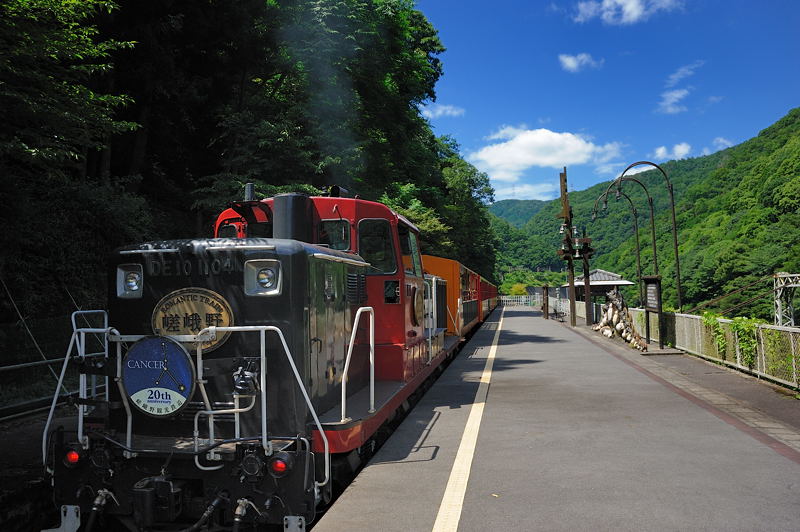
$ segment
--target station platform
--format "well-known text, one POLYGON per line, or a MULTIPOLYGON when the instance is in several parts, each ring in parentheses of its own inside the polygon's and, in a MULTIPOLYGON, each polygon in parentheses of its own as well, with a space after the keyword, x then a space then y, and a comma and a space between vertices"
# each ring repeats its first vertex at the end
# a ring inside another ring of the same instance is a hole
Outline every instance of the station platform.
POLYGON ((526 307, 507 307, 495 311, 371 461, 313 528, 314 532, 353 531, 624 530, 800 530, 800 401, 750 378, 686 355, 648 356, 601 337, 586 328, 569 328, 526 307))

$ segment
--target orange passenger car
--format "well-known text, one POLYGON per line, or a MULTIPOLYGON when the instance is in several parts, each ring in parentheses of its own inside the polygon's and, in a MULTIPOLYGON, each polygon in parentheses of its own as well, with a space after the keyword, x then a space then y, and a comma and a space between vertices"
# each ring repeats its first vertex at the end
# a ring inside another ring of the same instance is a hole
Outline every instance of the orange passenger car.
POLYGON ((422 255, 424 273, 445 279, 448 287, 447 296, 447 330, 448 334, 464 336, 477 324, 485 319, 497 303, 497 290, 495 286, 475 272, 455 260, 428 255, 422 255))

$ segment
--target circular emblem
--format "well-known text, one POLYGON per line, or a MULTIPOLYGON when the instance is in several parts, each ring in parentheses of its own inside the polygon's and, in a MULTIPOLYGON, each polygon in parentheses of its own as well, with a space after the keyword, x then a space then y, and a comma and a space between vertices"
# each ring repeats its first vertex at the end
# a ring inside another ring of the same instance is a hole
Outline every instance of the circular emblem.
POLYGON ((419 287, 413 287, 411 301, 412 309, 412 313, 411 313, 413 325, 418 326, 422 325, 424 318, 424 299, 422 291, 417 288, 419 287))
MULTIPOLYGON (((192 335, 196 334, 206 327, 215 326, 222 327, 233 326, 233 315, 230 306, 222 296, 210 290, 199 288, 184 288, 172 292, 160 300, 153 311, 152 320, 152 330, 157 335, 192 335)), ((204 352, 212 351, 224 343, 231 334, 227 332, 217 336, 215 340, 203 343, 202 347, 204 352)))
POLYGON ((141 412, 156 417, 162 417, 176 414, 186 405, 193 393, 195 382, 195 368, 188 352, 181 344, 167 337, 160 336, 143 338, 134 344, 127 352, 122 363, 122 381, 125 392, 132 405, 141 412))

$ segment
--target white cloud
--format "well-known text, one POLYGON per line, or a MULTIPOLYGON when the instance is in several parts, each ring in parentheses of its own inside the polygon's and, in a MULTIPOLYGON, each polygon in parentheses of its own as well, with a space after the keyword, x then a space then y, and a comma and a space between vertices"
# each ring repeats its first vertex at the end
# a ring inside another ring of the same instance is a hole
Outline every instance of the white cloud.
POLYGON ((599 17, 605 24, 616 25, 629 25, 644 21, 653 15, 661 11, 667 12, 680 8, 683 0, 588 0, 578 2, 573 20, 579 23, 587 22, 599 17))
POLYGON ((687 107, 685 105, 681 105, 680 102, 690 93, 690 89, 676 89, 661 93, 661 100, 658 105, 657 110, 658 112, 666 114, 674 114, 687 111, 687 107))
POLYGON ((645 172, 653 169, 653 167, 649 165, 642 165, 635 167, 628 170, 625 175, 628 176, 637 174, 645 172))
POLYGON ((496 132, 489 135, 484 140, 506 140, 511 139, 521 134, 528 130, 527 125, 523 124, 519 126, 502 125, 496 132))
POLYGON ((717 137, 713 140, 713 144, 716 150, 721 150, 733 146, 733 142, 725 138, 721 137, 717 137))
POLYGON ((606 175, 617 174, 623 167, 625 163, 607 163, 598 165, 595 169, 595 173, 601 175, 606 175))
MULTIPOLYGON (((672 151, 665 146, 656 147, 653 153, 653 157, 660 160, 679 159, 684 159, 691 151, 691 145, 685 142, 683 142, 673 146, 672 151)), ((650 168, 645 168, 645 171, 650 168)))
POLYGON ((577 55, 559 54, 558 58, 560 62, 562 69, 569 72, 576 73, 587 68, 600 68, 605 60, 603 59, 595 60, 589 53, 581 53, 577 55))
POLYGON ((436 119, 442 117, 459 117, 464 115, 465 110, 462 108, 450 105, 433 104, 427 106, 422 109, 422 115, 429 119, 436 119))
POLYGON ((699 60, 689 65, 682 66, 668 77, 665 86, 669 88, 674 86, 680 82, 680 81, 693 75, 695 71, 703 65, 705 61, 699 60))
POLYGON ((721 102, 724 98, 721 96, 712 96, 708 97, 707 102, 710 106, 711 105, 721 102))
POLYGON ((691 145, 685 142, 675 145, 673 148, 673 159, 684 159, 690 153, 691 149, 691 145))
POLYGON ((704 147, 702 151, 702 155, 709 155, 717 151, 725 149, 734 145, 733 142, 723 137, 715 137, 712 142, 714 148, 713 150, 708 147, 704 147))
POLYGON ((559 189, 559 185, 555 182, 551 183, 521 184, 515 184, 498 187, 495 187, 495 191, 494 196, 496 201, 507 199, 532 199, 547 200, 557 197, 559 189))
POLYGON ((517 182, 525 171, 534 166, 560 169, 564 166, 591 163, 602 165, 621 155, 622 143, 612 142, 601 145, 592 142, 582 135, 566 132, 556 132, 546 129, 536 129, 532 130, 520 127, 503 126, 495 133, 486 138, 490 140, 498 140, 503 141, 490 144, 468 155, 468 160, 481 170, 487 173, 493 181, 508 183, 517 182))

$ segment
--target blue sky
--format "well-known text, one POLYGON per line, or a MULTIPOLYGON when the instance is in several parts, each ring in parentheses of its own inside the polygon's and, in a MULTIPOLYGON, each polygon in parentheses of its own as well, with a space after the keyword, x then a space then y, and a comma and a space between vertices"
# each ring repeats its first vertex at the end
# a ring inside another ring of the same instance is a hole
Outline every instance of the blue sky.
POLYGON ((445 71, 437 86, 437 101, 423 108, 438 135, 451 135, 460 143, 464 157, 490 176, 498 199, 549 199, 557 196, 559 168, 567 166, 570 189, 580 190, 615 177, 629 164, 642 159, 656 162, 700 156, 749 139, 800 104, 800 0, 546 0, 418 0, 417 6, 435 26, 447 51, 441 57, 445 71))

